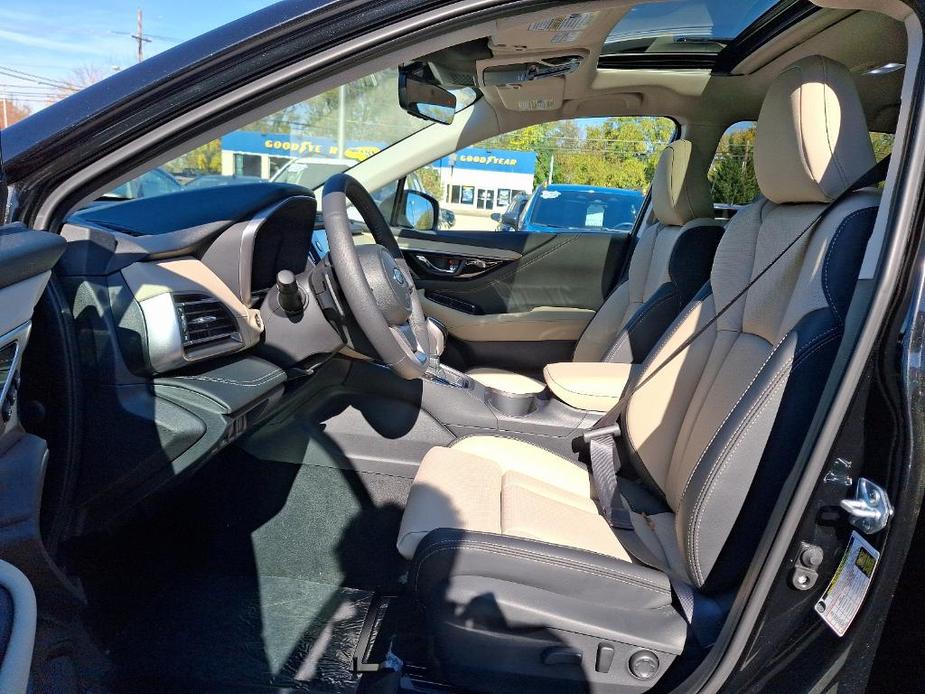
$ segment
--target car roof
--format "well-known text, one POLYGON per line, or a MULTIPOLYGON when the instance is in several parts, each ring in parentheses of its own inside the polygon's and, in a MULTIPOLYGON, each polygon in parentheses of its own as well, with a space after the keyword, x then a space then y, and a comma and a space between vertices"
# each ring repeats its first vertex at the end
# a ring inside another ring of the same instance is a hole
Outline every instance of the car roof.
POLYGON ((557 183, 546 185, 541 189, 557 191, 589 191, 596 192, 617 193, 634 196, 643 197, 642 193, 636 190, 631 189, 615 188, 590 185, 572 184, 557 183))

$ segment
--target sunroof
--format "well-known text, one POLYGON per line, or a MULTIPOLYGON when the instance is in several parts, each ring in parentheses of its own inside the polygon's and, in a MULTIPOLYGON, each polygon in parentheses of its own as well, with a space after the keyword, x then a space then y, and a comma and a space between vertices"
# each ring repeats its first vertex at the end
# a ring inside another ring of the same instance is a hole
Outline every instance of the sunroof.
POLYGON ((608 55, 631 53, 717 53, 740 34, 747 27, 781 0, 746 0, 742 1, 718 0, 664 0, 659 2, 639 4, 632 7, 611 30, 605 42, 603 54, 608 55))

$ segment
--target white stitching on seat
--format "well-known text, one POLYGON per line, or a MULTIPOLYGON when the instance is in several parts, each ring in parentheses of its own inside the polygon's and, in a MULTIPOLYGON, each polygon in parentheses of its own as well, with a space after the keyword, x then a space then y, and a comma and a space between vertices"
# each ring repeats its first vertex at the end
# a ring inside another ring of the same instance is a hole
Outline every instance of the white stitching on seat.
POLYGON ((832 294, 828 282, 828 276, 829 264, 839 237, 849 221, 856 216, 874 210, 878 207, 872 206, 858 209, 847 216, 843 219, 830 242, 827 248, 823 266, 822 277, 823 292, 828 303, 839 323, 843 324, 844 322, 832 298, 832 294))
POLYGON ((609 361, 616 351, 618 346, 629 340, 629 327, 632 323, 634 328, 647 315, 656 307, 664 303, 669 299, 677 298, 676 292, 672 289, 668 294, 650 305, 644 308, 641 313, 637 311, 621 330, 621 334, 620 338, 608 352, 605 356, 604 361, 609 361))
POLYGON ((711 474, 700 493, 691 514, 688 536, 688 543, 691 548, 691 560, 687 564, 693 569, 698 580, 701 584, 705 581, 699 559, 700 549, 700 523, 703 517, 703 510, 716 487, 716 483, 741 442, 745 439, 748 432, 766 406, 771 402, 770 396, 782 380, 785 372, 792 363, 791 373, 810 356, 831 341, 832 334, 838 332, 837 326, 822 333, 812 341, 798 354, 793 355, 778 371, 762 392, 743 420, 748 425, 743 429, 741 425, 724 447, 719 459, 723 462, 711 474), (735 444, 726 454, 725 452, 733 440, 735 444))

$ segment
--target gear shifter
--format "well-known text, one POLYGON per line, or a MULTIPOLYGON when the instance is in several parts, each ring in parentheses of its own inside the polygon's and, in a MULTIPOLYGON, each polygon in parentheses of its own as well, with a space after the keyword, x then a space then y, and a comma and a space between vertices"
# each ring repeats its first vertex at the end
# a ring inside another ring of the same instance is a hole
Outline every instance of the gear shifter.
POLYGON ((427 375, 430 379, 456 387, 467 388, 469 384, 468 378, 463 374, 451 368, 443 366, 439 360, 446 346, 447 336, 447 330, 443 323, 435 319, 428 317, 426 323, 429 347, 427 375))
POLYGON ((431 364, 439 367, 439 360, 446 346, 447 330, 443 323, 429 316, 426 321, 426 326, 430 351, 428 355, 431 364))

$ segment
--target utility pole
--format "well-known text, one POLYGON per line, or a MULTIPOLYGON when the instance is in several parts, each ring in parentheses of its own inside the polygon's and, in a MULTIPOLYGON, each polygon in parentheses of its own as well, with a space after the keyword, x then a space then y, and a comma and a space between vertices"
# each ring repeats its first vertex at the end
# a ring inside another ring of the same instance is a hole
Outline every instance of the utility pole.
POLYGON ((345 159, 345 137, 346 115, 346 98, 347 94, 345 85, 339 86, 337 137, 338 159, 345 159))
POLYGON ((8 114, 7 107, 8 99, 5 94, 2 98, 2 104, 3 126, 4 129, 8 127, 8 114))
POLYGON ((144 58, 143 51, 144 43, 150 43, 152 39, 144 35, 143 30, 143 15, 142 10, 140 7, 137 11, 137 29, 135 34, 130 36, 137 41, 137 62, 142 62, 144 58))

